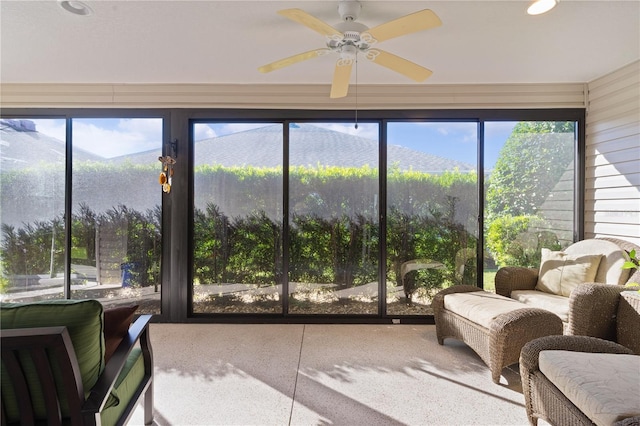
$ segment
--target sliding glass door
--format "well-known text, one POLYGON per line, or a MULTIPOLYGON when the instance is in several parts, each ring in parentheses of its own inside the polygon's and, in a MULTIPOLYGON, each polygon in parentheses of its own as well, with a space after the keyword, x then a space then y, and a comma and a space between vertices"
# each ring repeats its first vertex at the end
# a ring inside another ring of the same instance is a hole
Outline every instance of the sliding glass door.
POLYGON ((192 309, 194 313, 259 314, 282 313, 282 234, 283 124, 203 122, 193 124, 194 144, 194 200, 192 309))
POLYGON ((289 126, 289 314, 374 315, 379 313, 378 271, 379 247, 379 171, 379 124, 360 124, 358 128, 338 123, 296 123, 289 126))
POLYGON ((432 315, 431 300, 437 291, 454 284, 476 284, 476 259, 478 235, 478 193, 477 176, 478 124, 474 122, 390 122, 387 127, 387 220, 386 245, 387 315, 432 315))
POLYGON ((158 118, 73 118, 72 123, 72 214, 71 235, 72 299, 97 298, 106 306, 138 304, 138 313, 161 313, 161 306, 162 212, 162 191, 157 179, 162 167, 157 158, 162 154, 163 119, 158 118))
POLYGON ((485 269, 483 280, 485 288, 492 288, 496 270, 502 266, 539 267, 541 248, 558 250, 571 244, 576 237, 576 185, 575 164, 577 144, 576 121, 541 121, 497 122, 485 122, 485 191, 484 226, 486 250, 485 269))
POLYGON ((64 119, 22 119, 0 119, 1 155, 0 182, 1 253, 0 272, 0 301, 25 302, 59 297, 64 293, 65 251, 64 213, 65 209, 65 188, 66 140, 64 119))
POLYGON ((162 194, 158 181, 162 143, 163 118, 86 118, 42 119, 2 119, 2 158, 1 181, 2 236, 1 300, 20 302, 68 298, 75 299, 97 299, 106 306, 139 304, 137 312, 159 314, 161 310, 160 274, 162 253, 161 204, 162 194), (70 207, 69 216, 64 212, 70 207))

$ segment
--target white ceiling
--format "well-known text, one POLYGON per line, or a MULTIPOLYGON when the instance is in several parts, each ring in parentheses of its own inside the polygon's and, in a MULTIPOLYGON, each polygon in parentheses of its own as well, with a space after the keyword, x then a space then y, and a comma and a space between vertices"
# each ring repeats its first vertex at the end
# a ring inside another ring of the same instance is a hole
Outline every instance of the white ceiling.
MULTIPOLYGON (((317 33, 277 14, 277 10, 298 7, 331 24, 338 24, 337 1, 267 1, 180 1, 129 0, 123 1, 85 0, 95 13, 87 17, 75 16, 62 9, 55 0, 0 0, 1 68, 0 80, 4 83, 139 83, 330 84, 336 57, 332 55, 317 58, 266 74, 257 72, 258 66, 298 53, 324 46, 324 38, 317 33)), ((432 9, 444 21, 441 27, 386 41, 379 47, 431 69, 435 73, 423 84, 540 83, 588 82, 640 58, 640 0, 596 1, 562 0, 556 8, 545 15, 527 16, 527 0, 497 1, 387 1, 364 1, 359 21, 371 27, 421 9, 432 9)), ((361 59, 358 66, 358 84, 410 84, 408 78, 361 59)))

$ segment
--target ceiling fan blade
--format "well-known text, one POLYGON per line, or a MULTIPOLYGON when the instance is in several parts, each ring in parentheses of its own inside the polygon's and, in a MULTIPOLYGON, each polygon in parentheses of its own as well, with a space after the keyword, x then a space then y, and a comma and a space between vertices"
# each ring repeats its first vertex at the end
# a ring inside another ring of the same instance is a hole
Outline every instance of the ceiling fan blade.
POLYGON ((330 98, 339 98, 347 96, 349 86, 350 78, 352 67, 352 62, 347 65, 341 65, 341 61, 339 59, 335 68, 331 89, 330 98))
POLYGON ((291 56, 260 67, 258 69, 260 72, 265 73, 273 71, 284 67, 289 66, 302 61, 325 55, 331 52, 329 48, 319 48, 306 52, 291 56))
POLYGON ((432 10, 425 9, 396 19, 370 29, 364 32, 370 34, 373 38, 379 42, 400 36, 440 26, 442 23, 438 16, 432 10))
POLYGON ((378 64, 388 68, 389 69, 404 75, 412 79, 417 82, 422 82, 432 75, 432 71, 410 61, 385 51, 378 49, 370 49, 367 53, 367 58, 378 64))
POLYGON ((323 21, 300 9, 294 8, 292 9, 287 9, 278 11, 278 14, 282 15, 311 29, 325 36, 341 35, 342 33, 323 21))

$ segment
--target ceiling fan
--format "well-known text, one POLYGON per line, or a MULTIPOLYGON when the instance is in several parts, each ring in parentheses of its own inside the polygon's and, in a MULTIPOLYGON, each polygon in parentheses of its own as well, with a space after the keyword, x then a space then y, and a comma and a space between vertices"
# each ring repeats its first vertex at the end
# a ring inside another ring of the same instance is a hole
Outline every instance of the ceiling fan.
POLYGON ((354 0, 341 0, 338 5, 338 11, 342 21, 338 25, 332 26, 302 10, 297 8, 280 10, 278 14, 301 24, 327 37, 326 47, 312 50, 273 62, 258 68, 260 72, 267 73, 306 60, 332 53, 338 53, 339 57, 336 63, 330 95, 331 99, 347 96, 352 66, 356 60, 356 55, 360 54, 370 61, 404 75, 418 82, 424 81, 432 74, 430 70, 401 57, 377 48, 377 43, 400 36, 440 26, 442 22, 436 14, 428 9, 412 13, 372 28, 356 21, 361 9, 361 2, 354 0))

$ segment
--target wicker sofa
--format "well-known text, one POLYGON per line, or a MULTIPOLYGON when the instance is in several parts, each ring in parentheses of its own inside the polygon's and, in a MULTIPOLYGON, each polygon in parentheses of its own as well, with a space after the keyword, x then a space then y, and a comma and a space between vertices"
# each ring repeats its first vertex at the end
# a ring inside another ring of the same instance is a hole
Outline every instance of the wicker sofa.
POLYGON ((615 239, 588 239, 570 245, 560 254, 579 260, 575 263, 580 263, 581 256, 592 260, 596 256, 597 270, 592 272, 593 279, 559 288, 552 288, 541 286, 540 268, 504 267, 498 270, 495 279, 496 293, 517 300, 530 306, 552 311, 562 319, 564 327, 564 334, 573 335, 585 335, 614 341, 616 337, 615 318, 619 300, 619 294, 626 289, 623 285, 628 282, 640 282, 640 272, 621 269, 622 265, 628 258, 628 252, 634 249, 640 251, 640 247, 626 241, 615 239))
POLYGON ((547 310, 530 307, 512 299, 484 291, 476 286, 462 285, 454 285, 435 294, 432 304, 435 320, 437 341, 442 346, 446 338, 454 338, 464 342, 475 351, 490 369, 492 381, 498 384, 504 367, 517 363, 524 344, 534 339, 542 336, 562 334, 562 322, 557 316, 547 310))

